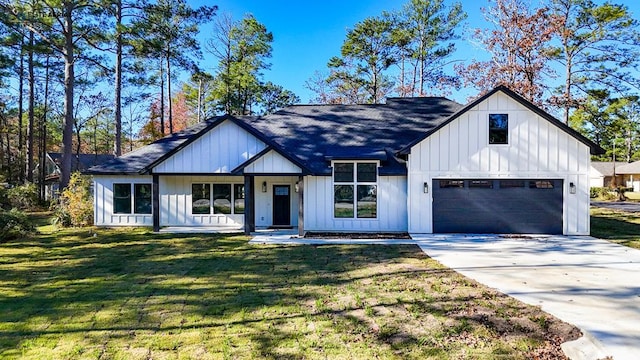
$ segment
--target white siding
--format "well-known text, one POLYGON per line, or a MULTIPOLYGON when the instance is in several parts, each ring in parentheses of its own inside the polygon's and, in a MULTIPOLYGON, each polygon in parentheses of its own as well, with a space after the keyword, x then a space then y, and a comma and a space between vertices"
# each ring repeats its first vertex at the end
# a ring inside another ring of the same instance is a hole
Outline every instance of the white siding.
POLYGON ((432 192, 423 193, 423 182, 431 186, 433 178, 551 178, 564 180, 564 234, 585 235, 589 233, 589 179, 590 157, 589 148, 568 134, 534 113, 503 93, 498 92, 412 148, 408 163, 408 187, 409 231, 416 233, 432 233, 432 192), (490 113, 505 113, 509 115, 509 145, 488 145, 488 117, 490 113), (569 194, 568 187, 571 181, 577 186, 577 194, 569 194))
POLYGON ((151 214, 113 214, 113 183, 143 183, 152 184, 152 176, 94 176, 94 224, 97 226, 153 226, 153 219, 151 214))
POLYGON ((257 154, 266 147, 264 143, 246 131, 230 121, 225 121, 164 161, 153 168, 153 172, 158 174, 167 173, 227 173, 257 154))
POLYGON ((244 173, 301 173, 301 169, 274 150, 271 150, 249 165, 244 169, 244 173))
POLYGON ((290 218, 292 226, 297 226, 298 222, 298 202, 299 194, 295 192, 295 184, 298 180, 298 176, 279 176, 275 177, 257 176, 255 178, 255 199, 256 203, 255 224, 258 227, 267 227, 273 225, 273 185, 290 185, 291 202, 290 206, 291 210, 290 218), (262 192, 262 186, 266 181, 266 192, 262 192))
POLYGON ((243 176, 159 176, 160 202, 160 226, 223 226, 238 227, 244 224, 244 214, 192 214, 192 184, 197 183, 245 184, 243 176))
POLYGON ((333 217, 333 181, 331 176, 305 176, 304 181, 304 218, 305 230, 310 231, 360 231, 364 232, 387 231, 407 231, 407 209, 406 205, 407 187, 406 176, 378 176, 377 202, 377 219, 345 219, 333 217))
MULTIPOLYGON (((244 225, 244 214, 192 214, 192 183, 244 184, 244 177, 240 176, 159 176, 160 192, 160 226, 223 226, 238 227, 244 225)), ((295 184, 297 180, 296 176, 266 177, 256 176, 254 190, 256 205, 256 227, 266 227, 272 225, 273 213, 273 185, 291 185, 291 226, 297 226, 298 214, 298 195, 295 191, 295 184), (262 182, 266 183, 267 192, 262 192, 262 182)))

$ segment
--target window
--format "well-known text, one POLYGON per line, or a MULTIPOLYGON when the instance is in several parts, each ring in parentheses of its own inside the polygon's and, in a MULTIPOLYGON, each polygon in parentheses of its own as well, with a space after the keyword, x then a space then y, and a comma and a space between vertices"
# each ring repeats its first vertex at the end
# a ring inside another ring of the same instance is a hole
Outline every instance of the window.
POLYGON ((114 199, 114 213, 119 214, 131 214, 131 184, 127 183, 125 184, 114 184, 114 189, 113 193, 114 199))
POLYGON ((136 184, 126 183, 118 183, 113 185, 113 214, 129 214, 133 213, 138 214, 152 214, 152 185, 147 183, 140 183, 136 184))
POLYGON ((226 184, 196 183, 192 185, 192 215, 205 215, 212 214, 212 209, 214 214, 244 214, 245 206, 245 191, 244 184, 226 184))
POLYGON ((489 144, 508 144, 508 114, 489 114, 489 144))
POLYGON ((337 218, 353 218, 354 214, 354 206, 353 185, 334 185, 334 216, 337 218))
POLYGON ((210 214, 211 210, 210 184, 192 184, 192 214, 210 214))
POLYGON ((464 188, 464 181, 462 180, 440 180, 439 183, 439 187, 442 188, 464 188))
POLYGON ((529 187, 531 188, 544 189, 553 189, 554 187, 553 181, 549 180, 543 180, 539 181, 530 181, 529 183, 529 187))
POLYGON ((354 170, 354 163, 334 163, 334 182, 353 182, 354 178, 353 174, 354 170))
POLYGON ((334 163, 334 218, 377 218, 377 164, 372 162, 363 162, 361 163, 334 163))
POLYGON ((234 187, 234 213, 237 214, 244 214, 245 204, 245 197, 244 184, 235 184, 234 187))
POLYGON ((231 184, 213 184, 213 202, 214 214, 231 214, 231 184))
POLYGON ((500 188, 524 188, 525 186, 525 181, 523 180, 501 180, 500 183, 500 188))
POLYGON ((152 214, 152 188, 151 184, 134 184, 134 213, 141 214, 152 214))
POLYGON ((489 180, 470 180, 469 183, 469 188, 493 188, 493 181, 489 180))

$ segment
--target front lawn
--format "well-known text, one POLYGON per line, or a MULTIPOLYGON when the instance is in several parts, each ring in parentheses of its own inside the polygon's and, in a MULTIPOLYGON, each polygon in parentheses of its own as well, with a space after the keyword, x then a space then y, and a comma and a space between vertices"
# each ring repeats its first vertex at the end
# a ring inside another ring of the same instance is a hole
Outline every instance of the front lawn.
POLYGON ((604 239, 627 246, 640 249, 640 213, 634 213, 603 208, 591 207, 591 235, 598 238, 604 239))
POLYGON ((424 255, 417 246, 253 246, 242 236, 182 235, 154 234, 145 229, 100 230, 90 229, 56 231, 42 227, 45 232, 37 237, 0 243, 0 358, 66 359, 71 358, 106 359, 311 358, 520 359, 560 357, 558 343, 576 338, 578 330, 542 312, 459 275, 424 255))

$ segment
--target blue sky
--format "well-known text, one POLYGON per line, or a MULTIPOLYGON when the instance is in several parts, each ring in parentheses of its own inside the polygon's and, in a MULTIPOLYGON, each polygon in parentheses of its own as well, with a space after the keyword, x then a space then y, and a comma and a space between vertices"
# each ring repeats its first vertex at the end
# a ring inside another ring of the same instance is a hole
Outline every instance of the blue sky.
MULTIPOLYGON (((281 85, 297 94, 303 103, 308 103, 314 95, 304 87, 304 83, 318 70, 325 70, 329 58, 340 54, 340 49, 348 28, 368 17, 380 15, 384 10, 390 11, 400 9, 407 0, 327 0, 323 1, 311 0, 217 0, 213 1, 199 0, 190 0, 193 6, 216 4, 219 7, 218 13, 230 13, 235 20, 239 20, 247 13, 251 13, 274 34, 272 66, 265 74, 265 79, 281 85)), ((484 28, 488 26, 481 12, 481 7, 487 6, 487 2, 482 0, 462 0, 463 8, 469 17, 461 27, 462 39, 458 42, 457 51, 451 59, 466 61, 486 58, 486 53, 467 40, 473 28, 484 28)), ((625 3, 637 19, 640 12, 640 0, 613 0, 614 3, 625 3)), ((449 95, 453 99, 465 103, 468 97, 474 95, 474 90, 462 90, 449 95)), ((217 62, 205 51, 202 65, 210 72, 217 62)), ((212 24, 207 24, 201 30, 201 39, 208 39, 212 30, 212 24)))

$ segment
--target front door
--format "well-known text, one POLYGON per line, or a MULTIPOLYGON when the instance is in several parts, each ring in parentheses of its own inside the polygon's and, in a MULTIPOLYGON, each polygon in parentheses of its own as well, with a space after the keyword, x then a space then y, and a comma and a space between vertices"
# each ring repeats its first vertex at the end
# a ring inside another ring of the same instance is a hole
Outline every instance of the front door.
POLYGON ((273 225, 275 226, 290 225, 290 215, 291 211, 290 204, 290 185, 274 185, 273 190, 273 225))

